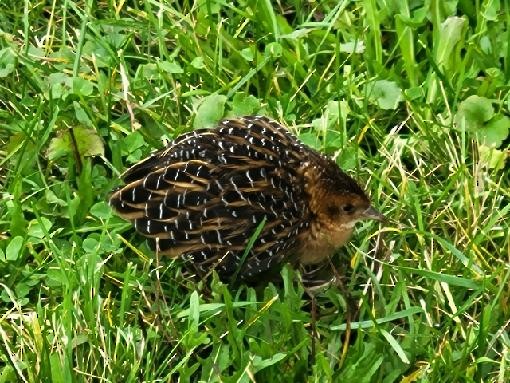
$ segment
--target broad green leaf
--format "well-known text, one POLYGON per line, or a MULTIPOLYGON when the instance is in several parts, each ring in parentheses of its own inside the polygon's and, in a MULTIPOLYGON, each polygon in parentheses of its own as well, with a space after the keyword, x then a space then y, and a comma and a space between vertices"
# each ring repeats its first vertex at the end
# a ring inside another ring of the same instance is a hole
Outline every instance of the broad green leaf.
POLYGON ((50 144, 46 153, 47 158, 51 161, 53 161, 66 155, 72 152, 71 144, 70 143, 70 139, 67 132, 61 132, 57 137, 53 138, 50 142, 50 144))
POLYGON ((240 51, 241 55, 246 61, 251 62, 254 60, 254 54, 253 49, 248 47, 249 48, 245 48, 240 51))
POLYGON ((277 58, 282 56, 283 50, 282 46, 278 43, 277 42, 273 42, 268 44, 265 48, 265 53, 266 57, 268 57, 277 58))
POLYGON ((53 223, 48 219, 44 217, 40 217, 39 220, 33 219, 35 220, 30 221, 28 229, 28 235, 32 237, 34 237, 40 239, 44 238, 49 231, 53 225, 53 223))
POLYGON ((406 98, 406 99, 411 100, 409 101, 414 100, 425 97, 425 93, 422 87, 415 87, 407 89, 404 91, 406 98))
POLYGON ((331 154, 337 151, 342 145, 343 144, 342 133, 335 129, 328 129, 325 134, 323 141, 323 149, 326 154, 331 154))
POLYGON ((129 132, 121 141, 121 153, 126 156, 127 163, 134 163, 139 161, 142 157, 142 152, 141 148, 147 145, 143 136, 138 130, 133 132, 129 132))
POLYGON ((203 69, 205 66, 203 57, 196 57, 191 61, 191 65, 196 69, 203 69))
MULTIPOLYGON (((491 21, 496 22, 498 21, 498 16, 500 12, 500 1, 485 1, 482 6, 482 11, 481 13, 484 19, 491 21)), ((508 13, 508 8, 507 11, 508 13)))
POLYGON ((481 97, 476 95, 472 95, 460 103, 455 117, 455 121, 458 128, 464 125, 466 130, 474 130, 481 127, 486 122, 492 118, 494 114, 494 110, 491 101, 485 97, 481 97))
POLYGON ((358 149, 352 145, 350 145, 345 147, 341 150, 340 154, 337 158, 336 162, 342 169, 346 170, 353 169, 356 167, 357 163, 357 157, 358 149))
POLYGON ((476 131, 479 141, 483 143, 488 146, 492 146, 499 147, 508 136, 510 129, 510 118, 506 116, 499 116, 494 118, 485 125, 476 131))
POLYGON ((54 204, 62 207, 67 205, 66 201, 60 198, 50 189, 46 189, 45 192, 45 200, 50 204, 54 204))
POLYGON ((57 267, 53 268, 54 267, 50 267, 47 271, 45 279, 46 280, 45 284, 49 287, 56 287, 60 286, 65 285, 67 281, 64 272, 57 267))
POLYGON ((369 85, 368 92, 369 99, 376 104, 382 109, 388 110, 389 109, 396 109, 400 101, 402 101, 402 92, 400 88, 397 83, 393 81, 383 80, 380 80, 373 82, 369 85))
POLYGON ((78 149, 81 156, 104 156, 104 144, 102 140, 98 135, 96 130, 79 127, 74 129, 75 136, 77 143, 78 149))
POLYGON ((342 111, 342 114, 348 114, 349 110, 348 106, 344 101, 330 100, 327 105, 321 117, 316 119, 312 120, 312 126, 315 130, 320 132, 326 131, 334 125, 338 125, 340 114, 342 111))
POLYGON ((82 51, 83 54, 89 57, 93 56, 95 58, 94 63, 100 68, 108 68, 111 64, 111 60, 109 48, 108 50, 105 45, 100 43, 97 39, 88 39, 83 46, 82 51))
POLYGON ((24 239, 20 236, 15 236, 17 237, 12 238, 8 245, 7 244, 5 256, 7 261, 14 261, 18 259, 21 254, 21 247, 22 249, 24 239))
POLYGON ((177 62, 173 61, 162 61, 158 63, 159 67, 164 71, 170 74, 179 74, 184 73, 183 69, 177 62))
POLYGON ((80 126, 71 129, 75 139, 73 139, 69 130, 62 131, 58 136, 52 139, 46 154, 49 160, 53 161, 66 155, 74 153, 75 149, 75 143, 80 156, 100 156, 104 155, 104 145, 102 140, 97 133, 95 129, 91 129, 80 126))
POLYGON ((107 219, 111 217, 112 215, 112 211, 110 207, 107 202, 102 201, 93 205, 90 210, 91 215, 92 215, 97 218, 102 219, 107 219))
POLYGON ((45 97, 48 99, 65 99, 68 95, 73 93, 72 88, 72 78, 65 73, 57 72, 53 72, 48 75, 46 84, 47 88, 46 87, 45 97))
POLYGON ((87 253, 94 253, 98 250, 98 246, 99 242, 96 239, 89 236, 83 240, 82 246, 84 251, 87 253))
POLYGON ((436 52, 436 62, 440 67, 446 64, 450 59, 457 43, 460 41, 466 23, 466 19, 464 18, 454 16, 448 18, 441 24, 439 36, 439 41, 436 52))
POLYGON ((6 77, 10 75, 14 72, 16 63, 16 55, 14 51, 10 48, 7 48, 0 50, 0 78, 6 77))
POLYGON ((481 163, 491 169, 500 170, 504 168, 506 160, 510 157, 510 153, 497 149, 494 147, 489 147, 485 145, 480 145, 478 149, 480 154, 480 159, 481 163))
POLYGON ((356 40, 340 44, 340 52, 352 54, 352 53, 356 53, 359 54, 364 53, 365 49, 365 45, 363 41, 361 40, 356 40))
POLYGON ((149 79, 153 78, 157 78, 159 77, 158 66, 154 63, 149 63, 147 64, 141 65, 136 73, 136 78, 140 80, 142 78, 146 80, 149 79))
POLYGON ((219 121, 223 117, 224 113, 225 103, 227 99, 226 96, 217 94, 212 94, 204 98, 202 102, 198 108, 193 124, 194 129, 211 127, 219 121))
POLYGON ((260 101, 252 95, 247 94, 243 93, 236 93, 233 98, 232 105, 232 116, 239 116, 252 115, 257 114, 261 107, 260 101))
POLYGON ((303 143, 312 148, 318 150, 321 148, 321 143, 318 137, 315 133, 309 131, 305 131, 299 135, 299 138, 303 143))
POLYGON ((91 95, 92 94, 94 90, 94 86, 92 82, 86 79, 79 77, 77 77, 73 79, 73 93, 79 95, 86 97, 91 95))
POLYGON ((83 125, 93 129, 94 125, 87 114, 87 113, 83 108, 78 102, 74 101, 73 106, 75 111, 75 115, 78 121, 83 125))
POLYGON ((256 372, 273 365, 281 361, 286 358, 287 354, 283 353, 277 353, 275 354, 269 358, 265 359, 263 359, 259 356, 255 356, 253 359, 253 366, 256 372))

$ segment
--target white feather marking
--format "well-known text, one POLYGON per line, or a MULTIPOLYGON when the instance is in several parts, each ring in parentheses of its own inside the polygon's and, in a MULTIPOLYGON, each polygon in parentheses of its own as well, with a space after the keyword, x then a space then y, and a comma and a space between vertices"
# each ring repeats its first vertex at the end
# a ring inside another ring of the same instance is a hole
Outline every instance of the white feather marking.
POLYGON ((246 170, 246 175, 249 181, 251 187, 253 187, 253 180, 250 175, 249 173, 249 169, 247 172, 246 170))

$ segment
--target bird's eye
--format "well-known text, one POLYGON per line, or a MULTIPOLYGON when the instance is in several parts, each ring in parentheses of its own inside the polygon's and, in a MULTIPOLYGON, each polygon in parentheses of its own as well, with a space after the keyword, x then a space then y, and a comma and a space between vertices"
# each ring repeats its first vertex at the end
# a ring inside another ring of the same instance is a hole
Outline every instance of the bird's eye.
POLYGON ((343 206, 342 210, 346 213, 350 214, 354 212, 354 206, 351 204, 347 204, 343 206))

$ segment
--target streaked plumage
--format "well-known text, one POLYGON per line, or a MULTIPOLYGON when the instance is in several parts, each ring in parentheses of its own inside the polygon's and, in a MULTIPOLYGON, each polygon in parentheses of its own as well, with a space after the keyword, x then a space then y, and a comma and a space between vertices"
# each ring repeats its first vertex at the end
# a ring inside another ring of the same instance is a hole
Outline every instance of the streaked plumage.
POLYGON ((355 222, 364 218, 380 219, 381 215, 371 208, 367 197, 355 181, 340 170, 335 163, 304 145, 279 124, 264 117, 255 116, 224 120, 214 129, 197 130, 180 136, 167 147, 129 169, 122 177, 126 185, 113 193, 109 202, 120 216, 133 222, 137 231, 153 240, 157 252, 174 257, 180 256, 194 265, 199 274, 206 274, 214 268, 225 281, 239 269, 238 279, 251 279, 285 262, 309 264, 321 262, 349 239, 355 222), (265 225, 241 266, 242 256, 251 236, 265 218, 265 225))

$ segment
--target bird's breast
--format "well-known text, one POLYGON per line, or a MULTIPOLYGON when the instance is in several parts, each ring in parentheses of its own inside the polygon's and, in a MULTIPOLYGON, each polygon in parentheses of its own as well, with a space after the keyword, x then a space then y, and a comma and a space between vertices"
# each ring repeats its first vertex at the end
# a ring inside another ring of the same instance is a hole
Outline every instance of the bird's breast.
POLYGON ((320 263, 332 255, 337 249, 345 244, 350 238, 353 232, 354 227, 341 225, 312 223, 308 231, 300 234, 298 243, 299 243, 296 253, 298 262, 303 265, 314 264, 320 263))

